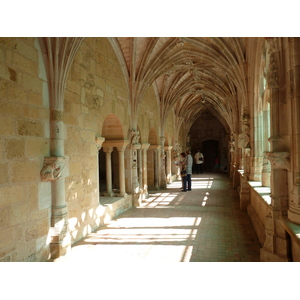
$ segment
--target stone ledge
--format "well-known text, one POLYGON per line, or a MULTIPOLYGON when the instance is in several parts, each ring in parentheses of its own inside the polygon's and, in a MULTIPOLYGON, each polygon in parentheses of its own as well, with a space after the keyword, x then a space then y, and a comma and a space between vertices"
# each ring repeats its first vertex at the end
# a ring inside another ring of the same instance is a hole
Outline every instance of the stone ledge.
POLYGON ((289 221, 286 219, 279 219, 280 222, 284 228, 288 233, 295 243, 296 242, 300 247, 300 225, 298 225, 289 221))
POLYGON ((109 216, 108 220, 109 219, 112 219, 116 217, 127 210, 128 209, 132 207, 132 197, 131 195, 127 195, 124 197, 100 197, 100 206, 103 206, 105 210, 104 211, 103 215, 105 216, 109 216))

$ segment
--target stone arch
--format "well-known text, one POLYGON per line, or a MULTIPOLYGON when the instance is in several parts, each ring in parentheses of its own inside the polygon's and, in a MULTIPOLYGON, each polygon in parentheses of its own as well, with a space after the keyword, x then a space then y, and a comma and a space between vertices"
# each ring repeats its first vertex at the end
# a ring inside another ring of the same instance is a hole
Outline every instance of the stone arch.
POLYGON ((116 115, 113 114, 109 114, 105 119, 102 126, 102 134, 101 134, 105 139, 106 140, 123 140, 124 138, 124 133, 122 125, 119 119, 116 115))
POLYGON ((118 146, 123 146, 124 136, 124 132, 123 127, 118 117, 114 114, 110 114, 105 117, 103 124, 101 136, 106 139, 105 140, 102 147, 99 152, 99 177, 100 193, 101 195, 112 196, 120 193, 120 186, 119 157, 119 153, 118 146), (110 161, 109 166, 111 170, 111 184, 108 185, 107 170, 107 155, 110 156, 110 161))
POLYGON ((149 131, 148 139, 148 143, 151 145, 158 145, 158 137, 156 132, 154 128, 152 126, 149 131))

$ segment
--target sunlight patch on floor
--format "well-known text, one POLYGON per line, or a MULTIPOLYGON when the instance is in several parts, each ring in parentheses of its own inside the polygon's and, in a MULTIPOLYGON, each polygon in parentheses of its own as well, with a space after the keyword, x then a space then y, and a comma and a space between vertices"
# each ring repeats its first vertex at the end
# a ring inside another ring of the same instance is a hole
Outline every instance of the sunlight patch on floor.
POLYGON ((136 260, 147 258, 147 260, 178 262, 183 261, 189 261, 191 257, 193 248, 192 243, 196 237, 201 220, 201 217, 180 217, 158 218, 122 218, 112 221, 106 227, 88 235, 83 242, 73 247, 70 255, 65 257, 64 260, 76 259, 76 261, 96 261, 115 258, 118 261, 136 260))

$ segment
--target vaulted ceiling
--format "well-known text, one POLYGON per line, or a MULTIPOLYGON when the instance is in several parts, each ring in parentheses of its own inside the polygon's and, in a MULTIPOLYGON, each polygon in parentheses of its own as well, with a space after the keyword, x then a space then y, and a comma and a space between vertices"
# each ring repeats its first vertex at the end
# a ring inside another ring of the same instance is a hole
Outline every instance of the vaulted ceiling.
POLYGON ((234 126, 234 120, 238 115, 238 94, 246 95, 245 44, 245 38, 203 37, 182 38, 178 37, 122 37, 120 38, 109 38, 123 68, 123 72, 128 84, 133 111, 137 112, 140 103, 149 86, 153 86, 159 99, 161 108, 161 118, 165 121, 170 110, 174 110, 178 123, 185 122, 189 128, 202 112, 209 112, 214 115, 228 128, 234 126))

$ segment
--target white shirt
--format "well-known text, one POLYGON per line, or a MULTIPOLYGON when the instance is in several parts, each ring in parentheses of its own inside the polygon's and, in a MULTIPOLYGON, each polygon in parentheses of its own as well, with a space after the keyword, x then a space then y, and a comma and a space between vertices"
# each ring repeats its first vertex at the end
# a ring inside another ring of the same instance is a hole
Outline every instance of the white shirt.
POLYGON ((197 152, 194 157, 196 165, 197 164, 202 164, 204 159, 204 157, 202 153, 201 152, 197 152), (202 160, 198 159, 201 158, 202 158, 202 160))

